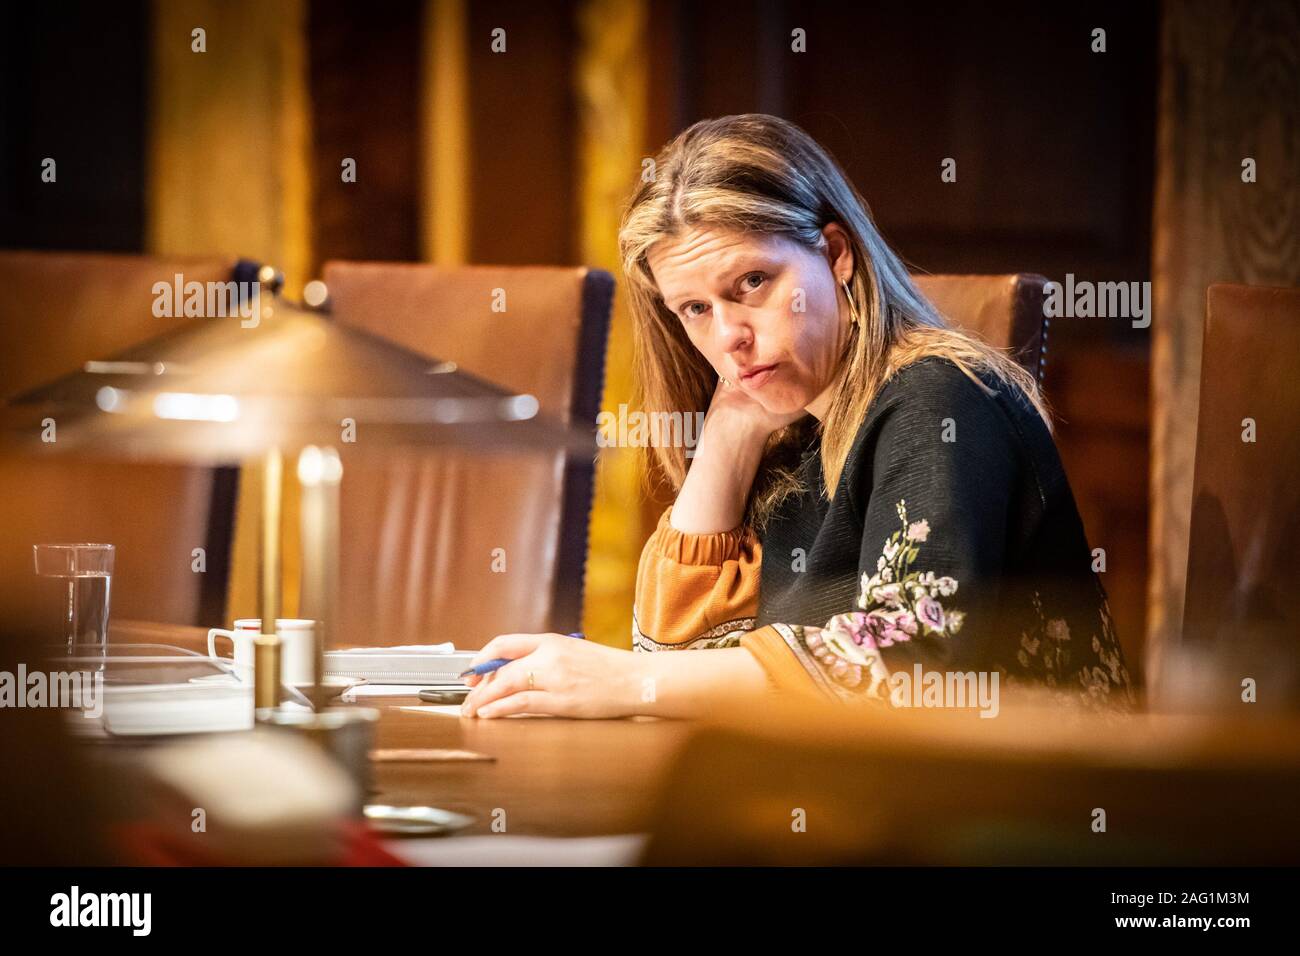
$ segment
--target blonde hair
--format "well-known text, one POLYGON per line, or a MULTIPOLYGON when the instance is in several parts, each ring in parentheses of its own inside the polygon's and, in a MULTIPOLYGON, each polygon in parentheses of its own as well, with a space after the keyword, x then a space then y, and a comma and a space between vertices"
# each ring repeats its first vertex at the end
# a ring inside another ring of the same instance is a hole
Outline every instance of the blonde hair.
MULTIPOLYGON (((706 412, 717 383, 717 374, 690 342, 680 321, 666 308, 647 261, 648 250, 660 240, 673 238, 686 228, 704 226, 784 236, 817 251, 825 250, 824 226, 835 221, 847 232, 855 261, 850 287, 861 324, 853 326, 837 371, 833 398, 820 427, 824 494, 831 498, 865 414, 881 388, 900 369, 926 356, 946 357, 988 393, 974 371, 983 370, 1020 389, 1050 427, 1050 417, 1034 376, 1003 352, 970 333, 951 327, 915 286, 903 261, 889 248, 873 222, 867 204, 833 158, 803 130, 784 119, 764 114, 745 114, 698 121, 669 142, 654 160, 654 176, 640 183, 624 212, 619 233, 620 253, 629 291, 634 337, 634 359, 639 405, 650 412, 706 412)), ((760 529, 786 495, 800 489, 796 463, 809 427, 806 420, 771 436, 746 506, 746 523, 760 529)), ((648 450, 651 465, 679 490, 687 470, 686 448, 654 444, 648 450)))

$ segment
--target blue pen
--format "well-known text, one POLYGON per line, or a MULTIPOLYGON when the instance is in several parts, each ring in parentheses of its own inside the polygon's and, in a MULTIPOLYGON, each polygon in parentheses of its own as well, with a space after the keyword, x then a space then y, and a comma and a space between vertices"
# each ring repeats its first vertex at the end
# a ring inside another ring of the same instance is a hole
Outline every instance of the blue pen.
MULTIPOLYGON (((463 678, 471 674, 482 676, 492 672, 498 669, 511 661, 511 659, 501 658, 496 658, 473 667, 461 673, 458 677, 463 678)), ((573 632, 566 635, 573 638, 585 639, 585 635, 580 632, 573 632)))

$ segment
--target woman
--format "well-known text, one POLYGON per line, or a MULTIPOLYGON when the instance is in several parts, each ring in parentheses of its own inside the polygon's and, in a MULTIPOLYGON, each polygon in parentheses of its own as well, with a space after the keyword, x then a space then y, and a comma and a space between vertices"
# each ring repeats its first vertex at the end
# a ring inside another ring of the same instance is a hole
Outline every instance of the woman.
POLYGON ((949 326, 916 289, 904 265, 882 240, 861 197, 832 158, 799 128, 774 116, 750 114, 698 122, 666 146, 625 212, 619 238, 635 327, 637 371, 645 409, 708 413, 692 458, 685 448, 654 445, 649 454, 678 493, 644 548, 638 572, 633 633, 637 654, 552 635, 501 635, 487 644, 475 663, 502 656, 512 661, 474 685, 463 712, 485 717, 532 713, 593 717, 696 714, 722 691, 778 691, 848 700, 909 700, 904 679, 929 673, 996 675, 999 686, 1034 685, 1092 703, 1129 706, 1131 684, 1034 377, 997 350, 949 326))

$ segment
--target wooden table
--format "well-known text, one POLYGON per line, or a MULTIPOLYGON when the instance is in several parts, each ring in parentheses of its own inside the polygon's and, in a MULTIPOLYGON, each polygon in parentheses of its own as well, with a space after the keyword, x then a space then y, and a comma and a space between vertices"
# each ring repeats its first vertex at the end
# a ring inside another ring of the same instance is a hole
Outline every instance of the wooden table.
MULTIPOLYGON (((429 805, 467 814, 476 820, 466 834, 491 834, 495 810, 505 811, 506 833, 517 835, 578 836, 646 832, 672 758, 693 730, 693 723, 644 717, 613 720, 577 720, 535 717, 485 719, 403 711, 400 707, 422 705, 415 697, 359 698, 354 706, 371 706, 381 711, 374 747, 383 748, 453 748, 480 752, 495 758, 492 762, 373 763, 375 787, 367 802, 401 805, 429 805)), ((206 629, 125 621, 113 625, 111 641, 168 644, 206 652, 206 629)))
POLYGON ((477 820, 468 833, 491 833, 493 818, 504 812, 506 832, 518 835, 573 836, 647 831, 669 761, 690 732, 690 722, 643 718, 612 720, 577 720, 531 717, 486 719, 406 712, 398 708, 420 701, 387 697, 382 702, 377 747, 462 748, 494 756, 494 762, 454 763, 374 763, 376 792, 370 801, 398 805, 430 805, 469 814, 477 820))
MULTIPOLYGON (((471 858, 501 846, 494 823, 504 812, 505 834, 517 837, 590 837, 654 833, 645 857, 650 863, 815 863, 909 859, 917 863, 1021 862, 1059 859, 1067 849, 1077 862, 1097 861, 1088 815, 1093 807, 1107 807, 1112 819, 1109 862, 1155 862, 1154 851, 1181 862, 1291 862, 1300 843, 1294 815, 1300 788, 1300 718, 1288 713, 1237 709, 1200 714, 1091 715, 1020 702, 989 721, 965 711, 888 710, 776 700, 697 722, 652 719, 580 720, 528 717, 489 720, 401 710, 421 703, 414 697, 358 699, 380 711, 375 748, 454 748, 490 754, 492 762, 371 763, 375 786, 369 802, 440 807, 473 817, 462 846, 471 858), (805 832, 791 829, 791 807, 808 809, 823 825, 805 832), (871 794, 871 813, 863 814, 863 794, 871 794)), ((118 625, 113 640, 205 646, 206 632, 197 628, 118 625)), ((456 845, 453 837, 422 841, 434 855, 403 853, 400 840, 393 844, 398 855, 438 864, 436 851, 456 845)), ((521 858, 538 863, 536 851, 516 846, 521 858)))

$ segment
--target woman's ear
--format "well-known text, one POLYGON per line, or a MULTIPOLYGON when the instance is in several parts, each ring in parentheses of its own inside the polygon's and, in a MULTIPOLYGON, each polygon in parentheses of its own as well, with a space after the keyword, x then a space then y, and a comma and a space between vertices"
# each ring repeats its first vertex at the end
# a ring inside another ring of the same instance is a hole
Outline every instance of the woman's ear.
POLYGON ((824 251, 834 278, 836 282, 853 274, 855 264, 852 244, 846 231, 838 222, 832 221, 823 228, 822 233, 825 239, 824 251))

